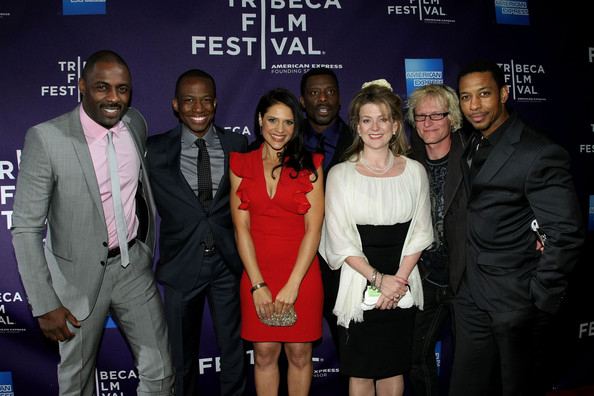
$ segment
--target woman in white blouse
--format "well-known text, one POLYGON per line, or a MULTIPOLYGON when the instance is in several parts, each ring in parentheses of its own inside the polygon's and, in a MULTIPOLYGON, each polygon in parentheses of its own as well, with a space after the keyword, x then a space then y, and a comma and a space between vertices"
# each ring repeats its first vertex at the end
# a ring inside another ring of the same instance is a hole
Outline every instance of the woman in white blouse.
POLYGON ((402 121, 401 100, 385 80, 377 80, 365 84, 352 100, 349 111, 351 130, 358 135, 347 153, 348 160, 332 168, 328 175, 326 190, 326 213, 320 251, 332 269, 341 269, 340 284, 334 313, 338 318, 340 371, 349 377, 349 395, 402 395, 404 386, 402 374, 410 368, 413 324, 416 307, 422 309, 423 303, 421 281, 416 264, 422 251, 433 241, 427 174, 421 164, 404 156, 408 147, 402 121))

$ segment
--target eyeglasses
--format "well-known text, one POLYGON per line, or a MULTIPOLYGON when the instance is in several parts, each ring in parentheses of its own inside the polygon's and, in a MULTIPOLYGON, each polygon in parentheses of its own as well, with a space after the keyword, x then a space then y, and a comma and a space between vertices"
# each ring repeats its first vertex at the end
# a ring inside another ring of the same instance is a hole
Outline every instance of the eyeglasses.
POLYGON ((443 113, 423 114, 415 114, 413 119, 417 122, 421 122, 425 121, 428 116, 432 121, 436 121, 444 119, 448 114, 449 116, 449 112, 445 112, 443 113))

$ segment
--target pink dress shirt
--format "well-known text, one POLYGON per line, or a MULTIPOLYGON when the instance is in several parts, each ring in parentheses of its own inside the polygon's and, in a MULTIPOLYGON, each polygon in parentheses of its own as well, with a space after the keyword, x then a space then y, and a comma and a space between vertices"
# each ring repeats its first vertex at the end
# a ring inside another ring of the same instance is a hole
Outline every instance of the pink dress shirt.
MULTIPOLYGON (((110 175, 107 152, 108 140, 107 134, 108 130, 91 119, 86 113, 81 105, 79 109, 81 123, 90 152, 100 193, 109 239, 109 249, 118 246, 117 232, 112 199, 110 175)), ((135 198, 140 170, 140 162, 135 145, 125 125, 121 121, 111 128, 118 161, 121 193, 128 232, 128 242, 136 237, 138 222, 135 211, 135 198)))

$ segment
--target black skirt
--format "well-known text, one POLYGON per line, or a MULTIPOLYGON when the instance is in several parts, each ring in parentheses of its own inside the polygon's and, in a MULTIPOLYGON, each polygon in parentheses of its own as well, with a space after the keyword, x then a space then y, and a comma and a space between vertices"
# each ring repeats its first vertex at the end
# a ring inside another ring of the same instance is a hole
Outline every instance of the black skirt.
MULTIPOLYGON (((402 374, 410 369, 411 363, 414 317, 417 308, 383 310, 375 309, 364 311, 363 322, 350 322, 348 329, 339 325, 339 352, 340 372, 351 377, 382 379, 402 374)), ((357 225, 362 242, 363 251, 371 265, 380 273, 394 275, 398 270, 401 253, 410 222, 400 224, 376 226, 366 225, 357 225)))

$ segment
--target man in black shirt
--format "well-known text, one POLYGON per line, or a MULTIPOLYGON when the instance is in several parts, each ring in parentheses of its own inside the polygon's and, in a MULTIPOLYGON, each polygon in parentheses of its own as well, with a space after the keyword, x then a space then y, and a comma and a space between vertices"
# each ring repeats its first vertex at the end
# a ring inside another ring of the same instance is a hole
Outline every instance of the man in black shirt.
POLYGON ((423 280, 424 310, 416 312, 413 343, 413 359, 410 376, 411 387, 414 395, 438 395, 438 379, 435 346, 442 328, 448 318, 453 317, 454 292, 458 286, 464 265, 464 234, 466 217, 465 198, 461 169, 459 162, 467 139, 460 130, 463 119, 457 96, 454 90, 444 85, 433 84, 419 88, 412 93, 408 101, 407 119, 417 133, 410 134, 413 150, 412 156, 423 164, 428 171, 430 183, 430 192, 435 240, 433 244, 423 252, 418 265, 425 275, 423 280))

